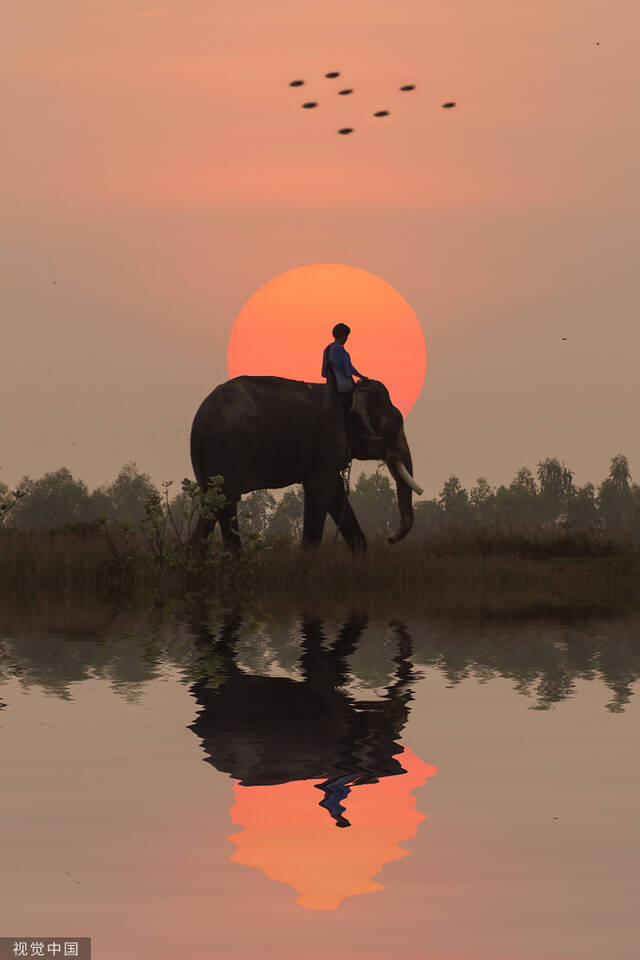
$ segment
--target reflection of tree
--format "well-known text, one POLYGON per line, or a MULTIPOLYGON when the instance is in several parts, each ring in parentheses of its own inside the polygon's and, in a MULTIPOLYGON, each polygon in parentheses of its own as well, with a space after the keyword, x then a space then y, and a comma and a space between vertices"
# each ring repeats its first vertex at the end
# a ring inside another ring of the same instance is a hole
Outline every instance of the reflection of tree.
POLYGON ((372 618, 349 661, 351 677, 350 692, 358 698, 382 695, 393 670, 394 657, 398 654, 398 622, 372 618))
MULTIPOLYGON (((189 685, 201 677, 213 688, 223 682, 231 659, 239 673, 270 674, 293 684, 312 668, 311 656, 323 658, 309 647, 314 643, 332 654, 335 683, 341 682, 368 704, 375 690, 385 690, 393 681, 395 666, 392 659, 399 641, 398 624, 376 618, 361 623, 359 639, 352 646, 339 635, 339 626, 329 628, 308 617, 301 627, 291 616, 245 619, 238 623, 231 650, 220 652, 219 641, 205 641, 174 613, 118 610, 105 604, 53 606, 0 611, 0 677, 17 676, 24 685, 36 685, 58 696, 69 696, 69 683, 102 676, 122 695, 134 699, 165 664, 176 667, 189 685)), ((576 681, 601 679, 612 692, 610 711, 621 712, 633 693, 633 685, 640 677, 640 643, 638 637, 639 617, 532 610, 502 616, 496 613, 466 618, 432 614, 419 618, 403 617, 404 627, 413 638, 412 662, 439 670, 452 686, 470 678, 481 682, 498 676, 511 680, 518 692, 532 699, 537 709, 545 709, 573 695, 576 681)), ((330 605, 322 623, 331 623, 330 605)))
POLYGON ((0 682, 10 676, 16 677, 24 687, 36 686, 62 699, 71 700, 71 684, 98 677, 107 681, 114 690, 130 701, 136 700, 145 684, 157 677, 160 665, 168 661, 185 668, 193 654, 193 644, 184 627, 168 619, 158 619, 147 611, 132 612, 98 604, 88 607, 78 606, 44 608, 31 620, 22 623, 15 613, 7 613, 0 620, 0 682))
POLYGON ((414 627, 416 640, 416 662, 441 669, 453 686, 468 677, 484 680, 500 676, 511 679, 520 693, 535 698, 535 708, 544 710, 572 695, 576 681, 601 678, 615 695, 608 709, 617 713, 630 698, 633 684, 640 678, 640 647, 636 619, 592 619, 565 611, 540 613, 534 610, 527 615, 524 611, 501 620, 494 615, 481 621, 441 620, 414 627))

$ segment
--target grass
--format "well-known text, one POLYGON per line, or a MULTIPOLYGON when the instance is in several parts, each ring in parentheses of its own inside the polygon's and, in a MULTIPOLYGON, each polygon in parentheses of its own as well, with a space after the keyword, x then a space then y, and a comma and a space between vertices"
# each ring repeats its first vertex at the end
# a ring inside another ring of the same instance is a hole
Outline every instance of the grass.
POLYGON ((640 550, 629 545, 561 535, 542 537, 497 537, 470 531, 441 531, 429 537, 411 536, 392 547, 384 541, 373 541, 365 554, 353 557, 343 543, 327 541, 316 551, 305 552, 297 545, 277 541, 268 547, 258 543, 235 558, 213 544, 203 576, 187 557, 169 552, 163 562, 157 559, 142 536, 107 527, 92 527, 41 533, 16 529, 0 530, 0 595, 28 601, 46 594, 62 598, 95 597, 101 599, 179 599, 194 593, 267 603, 300 602, 320 607, 333 600, 361 600, 372 604, 410 601, 431 607, 592 606, 637 606, 640 599, 640 550))
POLYGON ((29 599, 46 591, 62 595, 96 596, 108 598, 135 594, 145 588, 145 548, 141 540, 129 536, 118 530, 108 530, 103 527, 92 527, 84 530, 56 530, 44 533, 19 529, 0 530, 0 593, 29 599))
POLYGON ((633 605, 636 598, 640 598, 640 554, 625 554, 595 557, 557 556, 532 556, 510 553, 438 553, 421 542, 392 547, 375 543, 365 556, 354 561, 345 551, 324 546, 307 565, 293 549, 281 548, 275 556, 273 564, 264 568, 255 589, 263 600, 275 595, 304 597, 306 602, 318 604, 330 597, 343 600, 351 597, 386 602, 390 599, 433 607, 460 608, 486 606, 572 606, 633 605))

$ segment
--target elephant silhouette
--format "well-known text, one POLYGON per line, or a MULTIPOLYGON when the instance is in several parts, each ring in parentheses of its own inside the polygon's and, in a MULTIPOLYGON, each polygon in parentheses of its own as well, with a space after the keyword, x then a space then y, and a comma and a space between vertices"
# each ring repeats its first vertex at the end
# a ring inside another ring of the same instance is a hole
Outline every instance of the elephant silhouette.
POLYGON ((304 491, 303 544, 308 547, 321 543, 327 513, 332 517, 344 539, 354 551, 365 547, 365 537, 347 497, 341 472, 351 460, 384 460, 395 482, 400 521, 397 531, 387 539, 394 543, 407 535, 413 524, 412 492, 423 493, 413 477, 412 461, 401 412, 394 406, 384 384, 373 380, 361 381, 354 390, 347 424, 341 396, 333 386, 266 376, 240 376, 217 386, 202 402, 195 414, 190 435, 190 453, 195 478, 204 493, 211 477, 222 476, 225 505, 201 516, 191 542, 201 547, 219 523, 226 547, 236 549, 240 544, 237 523, 237 507, 242 495, 255 490, 280 488, 301 482, 304 491))
POLYGON ((201 709, 190 728, 200 739, 208 762, 245 786, 272 785, 309 779, 319 780, 318 788, 324 795, 320 803, 340 827, 349 826, 343 802, 353 787, 406 773, 400 760, 404 748, 397 743, 408 718, 414 672, 410 659, 412 640, 403 625, 395 620, 392 625, 399 641, 395 672, 381 700, 353 701, 342 688, 349 681, 348 657, 354 652, 368 622, 367 617, 354 613, 338 632, 334 641, 327 645, 321 620, 305 615, 301 625, 301 681, 283 677, 263 677, 246 674, 235 662, 235 645, 243 617, 237 613, 226 616, 217 640, 202 624, 196 629, 196 641, 204 656, 214 653, 223 679, 214 687, 204 675, 189 688, 201 709))
POLYGON ((347 897, 383 890, 383 884, 374 879, 386 863, 409 855, 402 842, 414 836, 424 816, 417 808, 413 791, 438 771, 397 742, 408 719, 414 673, 410 658, 412 642, 403 624, 392 622, 399 643, 394 673, 381 700, 352 700, 343 688, 349 679, 348 657, 354 652, 367 624, 367 617, 354 613, 328 645, 321 620, 307 615, 301 620, 301 680, 248 675, 237 666, 235 649, 242 618, 239 614, 227 616, 217 639, 204 627, 198 628, 196 641, 204 661, 214 665, 213 676, 204 671, 190 689, 201 709, 190 729, 201 739, 206 761, 236 780, 230 817, 240 830, 226 838, 237 847, 230 860, 255 869, 297 891, 299 906, 319 910, 335 909, 347 897))

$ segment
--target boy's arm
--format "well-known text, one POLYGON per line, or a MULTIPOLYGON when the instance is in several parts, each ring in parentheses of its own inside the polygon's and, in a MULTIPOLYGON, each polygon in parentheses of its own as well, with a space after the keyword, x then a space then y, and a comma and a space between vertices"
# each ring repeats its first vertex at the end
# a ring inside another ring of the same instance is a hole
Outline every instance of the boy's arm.
POLYGON ((344 353, 349 374, 356 376, 362 379, 363 375, 358 371, 356 369, 353 364, 349 355, 345 349, 344 353))
POLYGON ((339 344, 332 344, 330 351, 330 359, 334 366, 341 370, 346 376, 354 375, 362 379, 368 379, 356 370, 352 363, 349 355, 343 345, 339 344))

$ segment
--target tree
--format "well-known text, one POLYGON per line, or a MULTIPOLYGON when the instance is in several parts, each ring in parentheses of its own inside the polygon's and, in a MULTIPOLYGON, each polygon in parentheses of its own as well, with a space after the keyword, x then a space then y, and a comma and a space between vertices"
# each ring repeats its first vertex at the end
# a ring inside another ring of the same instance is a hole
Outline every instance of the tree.
POLYGON ((627 457, 621 454, 613 456, 611 461, 609 473, 609 479, 612 487, 620 494, 626 495, 630 489, 631 473, 627 457))
POLYGON ((128 527, 137 527, 145 518, 145 505, 150 497, 161 495, 148 474, 139 474, 135 462, 130 462, 124 465, 113 484, 104 491, 110 502, 114 517, 117 522, 128 527))
POLYGON ((383 536, 391 533, 395 516, 397 512, 397 500, 395 491, 388 476, 380 471, 371 474, 361 473, 350 497, 351 505, 361 526, 369 536, 383 536))
POLYGON ((521 467, 509 486, 501 485, 495 492, 494 521, 497 529, 503 533, 523 535, 532 534, 539 523, 539 512, 538 491, 535 479, 528 467, 521 467))
POLYGON ((36 530, 50 530, 81 522, 92 522, 99 518, 84 481, 75 480, 67 468, 63 467, 57 471, 48 473, 38 480, 25 476, 19 483, 17 491, 21 498, 11 516, 11 525, 36 530))
POLYGON ((556 458, 547 458, 538 463, 537 473, 540 490, 539 494, 540 516, 542 524, 547 526, 556 524, 560 520, 566 518, 569 499, 574 494, 573 473, 556 458))
POLYGON ((598 493, 598 508, 605 528, 608 532, 618 535, 631 534, 631 529, 634 524, 634 512, 635 499, 631 486, 631 473, 626 455, 618 454, 612 458, 608 477, 601 483, 598 493))
POLYGON ((199 498, 195 497, 191 486, 192 482, 186 478, 182 482, 182 490, 170 498, 168 494, 173 481, 166 481, 162 483, 165 497, 167 520, 167 527, 176 541, 180 543, 187 542, 194 532, 200 514, 199 505, 199 498))
POLYGON ((299 539, 301 535, 303 522, 303 497, 301 489, 297 486, 296 490, 287 490, 269 517, 268 532, 273 535, 295 540, 299 539))
POLYGON ((427 536, 432 534, 440 528, 442 524, 443 515, 441 507, 437 500, 432 499, 430 500, 422 500, 416 503, 414 509, 414 535, 421 536, 427 536))
POLYGON ((495 495, 493 490, 485 477, 479 477, 476 482, 476 486, 471 489, 469 500, 473 510, 474 518, 479 525, 485 527, 489 526, 492 522, 494 518, 495 506, 495 495))
POLYGON ((267 534, 273 512, 276 507, 276 499, 269 490, 255 490, 241 500, 238 511, 238 517, 239 531, 254 535, 264 539, 267 534))
POLYGON ((7 485, 1 482, 0 483, 0 522, 5 521, 8 516, 10 510, 14 509, 15 501, 7 485))
POLYGON ((510 485, 510 489, 514 492, 523 494, 533 498, 537 497, 538 491, 535 479, 528 467, 521 467, 518 471, 515 478, 510 485))
POLYGON ((90 507, 90 511, 93 517, 97 519, 115 521, 115 515, 114 504, 104 488, 98 487, 89 493, 90 507))
POLYGON ((468 522, 470 513, 469 508, 469 503, 467 491, 463 488, 458 477, 452 475, 444 484, 439 496, 439 502, 445 518, 448 524, 461 525, 468 522))
POLYGON ((576 490, 568 502, 566 522, 567 528, 570 532, 588 534, 599 530, 600 522, 598 512, 595 487, 592 483, 588 483, 576 490))
POLYGON ((0 525, 6 524, 10 515, 16 508, 20 502, 22 495, 17 491, 11 491, 6 484, 0 482, 0 525))

